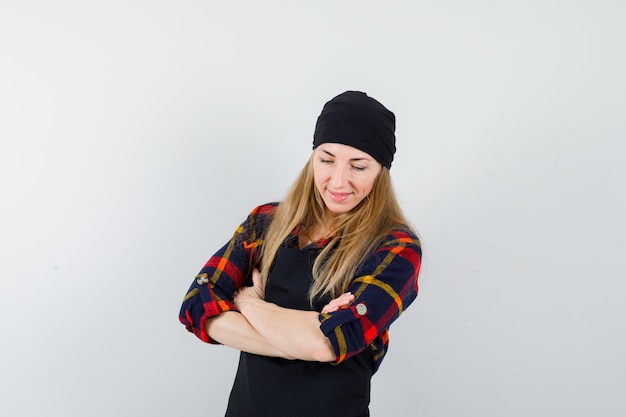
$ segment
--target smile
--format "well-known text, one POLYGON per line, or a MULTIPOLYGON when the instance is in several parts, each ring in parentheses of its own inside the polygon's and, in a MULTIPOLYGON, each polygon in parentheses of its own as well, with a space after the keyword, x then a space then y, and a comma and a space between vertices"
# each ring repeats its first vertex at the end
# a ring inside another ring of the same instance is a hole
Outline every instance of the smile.
POLYGON ((336 202, 342 202, 346 200, 351 194, 352 193, 345 193, 333 192, 329 190, 328 191, 329 195, 332 200, 336 202))

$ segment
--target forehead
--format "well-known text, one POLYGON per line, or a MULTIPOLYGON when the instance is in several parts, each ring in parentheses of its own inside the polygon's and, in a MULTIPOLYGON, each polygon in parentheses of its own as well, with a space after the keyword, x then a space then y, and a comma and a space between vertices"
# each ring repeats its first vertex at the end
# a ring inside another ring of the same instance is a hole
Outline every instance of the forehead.
POLYGON ((329 153, 336 157, 342 158, 353 159, 368 159, 373 160, 374 158, 367 153, 361 150, 351 146, 343 144, 337 143, 327 142, 319 145, 316 149, 317 152, 329 153))

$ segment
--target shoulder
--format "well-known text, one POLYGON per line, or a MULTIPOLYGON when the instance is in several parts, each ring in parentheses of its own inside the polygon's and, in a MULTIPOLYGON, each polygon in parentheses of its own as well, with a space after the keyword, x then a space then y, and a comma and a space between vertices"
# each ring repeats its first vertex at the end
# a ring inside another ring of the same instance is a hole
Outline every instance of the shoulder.
POLYGON ((257 206, 251 210, 249 214, 239 229, 242 233, 247 230, 254 234, 262 233, 268 227, 272 220, 279 203, 275 202, 271 202, 257 206))
POLYGON ((250 213, 250 215, 267 215, 272 216, 276 210, 279 204, 278 202, 269 202, 271 203, 266 203, 255 207, 250 213))
POLYGON ((422 252, 420 240, 417 235, 409 226, 397 225, 376 242, 372 250, 364 260, 361 266, 362 273, 375 273, 362 271, 381 271, 391 266, 400 266, 404 264, 408 267, 418 270, 421 263, 422 252))
POLYGON ((384 247, 394 246, 411 247, 414 249, 418 249, 421 254, 421 243, 419 238, 413 230, 407 226, 403 225, 398 225, 388 232, 388 234, 381 239, 379 248, 384 247))
POLYGON ((370 256, 368 260, 375 263, 381 263, 387 265, 391 263, 404 263, 418 271, 420 267, 422 258, 422 252, 420 239, 414 231, 409 227, 400 225, 389 231, 379 242, 370 256))

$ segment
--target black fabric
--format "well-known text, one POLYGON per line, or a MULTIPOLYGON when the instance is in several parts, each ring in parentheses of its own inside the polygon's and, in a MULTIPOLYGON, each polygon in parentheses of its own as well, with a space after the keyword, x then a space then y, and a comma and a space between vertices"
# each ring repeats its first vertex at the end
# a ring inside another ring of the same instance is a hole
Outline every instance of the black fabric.
POLYGON ((396 151, 395 142, 395 115, 376 100, 370 97, 366 93, 355 91, 346 91, 327 102, 317 120, 314 136, 313 148, 328 142, 344 144, 357 148, 369 154, 384 166, 390 168, 396 151))
MULTIPOLYGON (((322 416, 369 417, 370 381, 374 370, 370 352, 365 351, 360 354, 348 359, 337 365, 315 362, 267 357, 241 352, 239 366, 229 400, 226 417, 316 417, 322 416)), ((308 293, 312 280, 311 268, 319 250, 311 247, 302 250, 285 246, 280 248, 274 265, 268 279, 265 292, 266 300, 284 307, 302 310, 312 310, 308 298, 308 293)), ((326 299, 314 302, 314 309, 318 311, 330 300, 326 299)))

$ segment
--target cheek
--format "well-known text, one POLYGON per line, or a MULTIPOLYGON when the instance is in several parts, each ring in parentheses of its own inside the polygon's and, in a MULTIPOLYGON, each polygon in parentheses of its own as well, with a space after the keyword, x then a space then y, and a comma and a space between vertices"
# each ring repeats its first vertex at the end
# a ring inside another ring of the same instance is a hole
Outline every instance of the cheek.
POLYGON ((322 169, 315 169, 313 173, 314 183, 319 186, 320 186, 327 182, 329 177, 327 173, 322 169))
POLYGON ((324 186, 323 179, 318 176, 314 176, 314 185, 318 192, 321 194, 323 193, 323 188, 324 186))
POLYGON ((375 180, 375 178, 373 179, 369 179, 363 182, 361 187, 363 191, 365 194, 369 194, 373 188, 375 180))
POLYGON ((320 180, 320 176, 318 172, 316 171, 314 171, 314 173, 313 177, 315 185, 317 186, 319 185, 321 181, 320 180))

